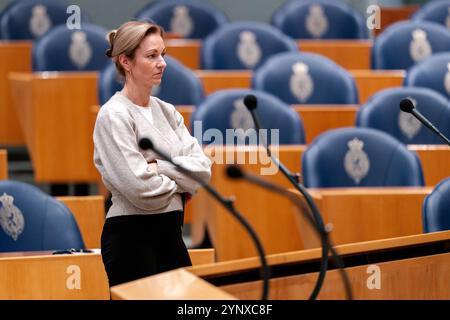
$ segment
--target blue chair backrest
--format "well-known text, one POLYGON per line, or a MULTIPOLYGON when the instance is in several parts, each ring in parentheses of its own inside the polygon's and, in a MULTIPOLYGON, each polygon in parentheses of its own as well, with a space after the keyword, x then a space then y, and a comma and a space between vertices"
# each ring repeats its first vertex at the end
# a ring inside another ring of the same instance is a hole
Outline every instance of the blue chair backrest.
POLYGON ((106 49, 109 48, 109 43, 106 38, 107 33, 106 29, 93 25, 85 23, 80 30, 70 30, 65 26, 61 26, 55 27, 38 40, 35 43, 32 54, 33 58, 33 71, 95 71, 103 69, 109 60, 105 54, 106 49))
MULTIPOLYGON (((204 93, 202 84, 194 72, 183 65, 175 59, 166 55, 164 58, 167 64, 160 87, 153 87, 152 95, 172 104, 177 105, 198 105, 204 98, 204 93)), ((120 91, 123 87, 123 84, 117 74, 115 64, 111 62, 101 71, 98 83, 99 93, 99 99, 102 106, 116 91, 120 91)))
POLYGON ((350 73, 329 59, 320 55, 310 53, 290 52, 278 54, 270 58, 259 68, 254 72, 253 79, 253 88, 273 94, 288 104, 354 104, 358 103, 358 94, 354 79, 350 73))
POLYGON ((434 1, 430 1, 424 4, 420 9, 416 11, 412 17, 413 20, 418 20, 429 21, 433 22, 438 23, 450 29, 450 0, 436 0, 434 1))
POLYGON ((5 180, 0 182, 0 252, 30 251, 62 250, 71 248, 78 249, 85 249, 84 243, 77 224, 71 212, 65 205, 33 186, 22 182, 5 180))
POLYGON ((140 20, 151 20, 162 26, 166 30, 177 34, 184 38, 203 39, 220 26, 228 22, 227 17, 220 11, 216 8, 206 3, 195 0, 165 0, 151 3, 136 14, 136 18, 140 20))
POLYGON ((302 163, 302 170, 305 187, 313 188, 342 187, 375 187, 398 186, 423 186, 424 183, 421 164, 416 154, 410 151, 400 142, 391 136, 381 131, 367 128, 341 128, 324 132, 312 142, 303 154, 302 163))
POLYGON ((415 108, 428 119, 446 136, 450 136, 450 104, 447 98, 437 92, 430 89, 417 87, 399 87, 382 90, 371 97, 365 104, 361 106, 357 114, 356 126, 375 128, 390 134, 405 144, 440 144, 445 143, 427 128, 422 125, 414 116, 409 113, 402 112, 399 107, 400 101, 406 98, 411 98, 415 103, 415 108))
POLYGON ((280 52, 293 51, 298 51, 295 41, 283 34, 277 29, 267 24, 256 22, 234 22, 221 27, 211 34, 205 39, 201 50, 202 66, 203 69, 256 69, 269 57, 280 52))
POLYGON ((438 53, 424 60, 408 70, 404 83, 405 86, 409 86, 424 87, 432 89, 440 93, 450 99, 450 53, 438 53))
POLYGON ((390 26, 377 37, 374 42, 372 52, 372 61, 374 69, 407 69, 419 62, 438 52, 450 51, 450 31, 444 27, 436 23, 424 21, 405 21, 398 22, 390 26))
POLYGON ((450 178, 446 178, 436 185, 431 194, 427 195, 424 201, 423 206, 423 231, 426 233, 439 231, 450 230, 450 178))
POLYGON ((368 36, 363 15, 347 4, 339 1, 321 0, 301 0, 288 2, 273 13, 271 21, 273 25, 280 29, 284 33, 296 39, 354 39, 367 38, 368 36))
MULTIPOLYGON (((64 4, 59 1, 51 0, 16 0, 9 4, 2 12, 0 18, 0 38, 6 40, 33 40, 39 38, 55 26, 61 25, 65 25, 72 14, 72 10, 68 12, 69 5, 64 4)), ((80 14, 80 22, 88 22, 88 16, 81 11, 80 14)))
POLYGON ((191 130, 200 143, 217 145, 230 144, 246 144, 246 145, 259 143, 259 138, 255 130, 250 130, 247 139, 244 135, 244 131, 255 128, 250 112, 246 108, 243 102, 244 97, 249 94, 255 95, 258 101, 256 110, 261 122, 262 129, 268 129, 266 141, 270 144, 303 144, 305 140, 302 121, 298 114, 286 104, 274 96, 257 90, 233 89, 229 89, 216 92, 208 96, 196 109, 191 117, 191 130))

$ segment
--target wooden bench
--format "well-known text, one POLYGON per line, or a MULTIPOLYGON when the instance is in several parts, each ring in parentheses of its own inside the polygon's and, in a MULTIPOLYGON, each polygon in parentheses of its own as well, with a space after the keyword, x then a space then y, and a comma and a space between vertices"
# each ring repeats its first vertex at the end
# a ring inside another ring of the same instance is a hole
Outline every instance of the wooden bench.
POLYGON ((8 166, 7 155, 7 151, 5 150, 1 150, 0 148, 0 180, 4 180, 8 179, 8 166))

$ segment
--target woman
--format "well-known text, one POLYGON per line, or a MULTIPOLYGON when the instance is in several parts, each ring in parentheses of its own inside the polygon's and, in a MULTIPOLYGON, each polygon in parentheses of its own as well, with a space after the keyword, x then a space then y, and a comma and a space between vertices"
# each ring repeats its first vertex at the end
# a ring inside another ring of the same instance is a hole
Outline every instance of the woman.
POLYGON ((156 154, 149 150, 141 150, 138 145, 139 140, 145 137, 149 138, 158 149, 171 156, 174 161, 193 172, 205 182, 209 181, 211 162, 203 153, 195 138, 191 136, 183 123, 183 118, 172 105, 150 95, 153 86, 160 84, 166 65, 164 59, 165 49, 162 27, 146 22, 132 21, 124 24, 116 31, 109 33, 110 48, 106 53, 115 63, 118 72, 125 79, 124 88, 109 99, 101 108, 97 117, 94 133, 94 163, 101 175, 104 183, 112 195, 112 205, 108 212, 101 238, 102 256, 110 287, 115 285, 192 264, 182 237, 183 211, 183 194, 194 194, 199 185, 179 172, 174 165, 158 158, 156 154))

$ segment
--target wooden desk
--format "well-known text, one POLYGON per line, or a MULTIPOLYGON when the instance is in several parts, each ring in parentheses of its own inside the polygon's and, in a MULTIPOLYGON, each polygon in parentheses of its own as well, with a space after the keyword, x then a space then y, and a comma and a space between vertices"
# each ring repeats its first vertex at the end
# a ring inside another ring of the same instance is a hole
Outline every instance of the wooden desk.
MULTIPOLYGON (((399 70, 349 70, 355 80, 359 95, 359 100, 361 104, 366 102, 368 98, 380 90, 393 87, 402 86, 405 75, 405 71, 399 70)), ((226 71, 216 70, 197 70, 195 72, 202 82, 207 95, 219 90, 235 88, 242 88, 246 89, 251 88, 252 71, 243 70, 242 71, 236 70, 226 71)))
POLYGON ((381 33, 388 27, 392 24, 404 20, 409 20, 414 12, 420 8, 420 5, 415 4, 413 5, 404 5, 397 7, 381 7, 380 17, 381 19, 381 29, 374 29, 376 37, 381 33))
POLYGON ((409 145, 408 149, 416 152, 420 159, 422 166, 426 185, 433 187, 442 180, 450 176, 450 147, 445 145, 409 145))
MULTIPOLYGON (((101 256, 99 252, 94 253, 76 254, 52 255, 50 251, 44 252, 28 252, 0 253, 0 299, 44 299, 48 300, 61 299, 76 300, 80 299, 103 300, 110 298, 108 283, 101 256)), ((214 249, 198 249, 189 251, 193 265, 208 264, 214 263, 214 249)))
MULTIPOLYGON (((326 223, 333 223, 333 238, 336 244, 370 240, 421 233, 422 229, 421 210, 424 197, 431 192, 431 188, 345 188, 341 189, 323 189, 315 191, 316 199, 326 223), (365 227, 361 226, 364 220, 365 227)), ((297 210, 287 199, 242 181, 230 181, 224 173, 227 157, 242 165, 243 169, 260 175, 262 168, 269 168, 263 153, 255 147, 247 148, 228 148, 204 149, 213 160, 211 184, 224 196, 232 196, 236 198, 235 204, 237 208, 249 221, 260 237, 268 254, 309 248, 317 246, 315 235, 298 216, 297 210), (241 160, 250 159, 253 155, 257 161, 253 164, 241 160)), ((216 249, 219 261, 242 258, 257 255, 254 246, 247 234, 231 216, 202 189, 191 201, 193 242, 198 244, 202 239, 206 228, 216 249)), ((279 159, 293 172, 300 172, 301 155, 306 146, 280 146, 279 159)), ((292 188, 279 171, 276 175, 267 175, 262 178, 281 184, 285 187, 292 188)))
POLYGON ((10 83, 8 78, 9 72, 31 72, 32 68, 31 63, 31 59, 32 41, 0 41, 0 119, 2 119, 2 123, 0 127, 0 144, 11 145, 24 145, 25 141, 13 103, 11 92, 10 83))
MULTIPOLYGON (((320 54, 334 61, 338 64, 347 69, 371 69, 371 58, 372 40, 296 40, 300 51, 309 52, 320 54)), ((202 42, 198 40, 176 39, 176 40, 166 40, 167 53, 180 61, 188 67, 194 70, 201 69, 201 63, 200 59, 202 42)))
POLYGON ((30 153, 35 175, 35 182, 58 183, 84 183, 97 182, 100 178, 93 164, 93 141, 92 137, 95 120, 91 111, 92 105, 98 105, 97 96, 97 80, 98 76, 96 72, 62 72, 44 72, 42 73, 14 73, 10 75, 13 99, 16 111, 22 115, 20 119, 28 149, 30 153))
POLYGON ((7 155, 7 151, 5 150, 0 150, 0 180, 4 180, 8 179, 8 166, 7 155))
POLYGON ((57 197, 56 199, 62 202, 70 209, 74 216, 80 229, 86 248, 100 248, 100 241, 106 214, 105 215, 104 200, 104 196, 78 196, 74 197, 68 196, 63 197, 57 197))
MULTIPOLYGON (((350 280, 353 293, 355 299, 450 299, 450 252, 450 231, 416 235, 341 245, 335 248, 343 257, 350 280), (369 289, 367 284, 373 274, 368 267, 379 267, 380 281, 380 289, 369 289)), ((318 273, 310 270, 317 270, 321 253, 319 249, 314 249, 270 255, 266 259, 271 268, 272 276, 271 282, 270 299, 307 299, 315 284, 318 273)), ((187 268, 186 270, 213 284, 218 288, 240 299, 259 299, 261 295, 261 281, 258 281, 260 264, 258 257, 187 268)), ((345 294, 338 270, 329 270, 318 299, 345 299, 345 294)))

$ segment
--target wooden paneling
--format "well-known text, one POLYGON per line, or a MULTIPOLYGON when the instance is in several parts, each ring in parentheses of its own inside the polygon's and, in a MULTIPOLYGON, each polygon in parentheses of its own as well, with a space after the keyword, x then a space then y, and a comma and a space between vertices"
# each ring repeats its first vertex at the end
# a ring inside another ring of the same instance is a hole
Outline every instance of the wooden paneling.
POLYGON ((86 248, 100 248, 100 240, 105 218, 105 213, 104 200, 103 196, 81 196, 73 197, 67 196, 69 197, 57 197, 57 200, 62 202, 70 209, 74 216, 80 229, 86 248))
POLYGON ((415 11, 417 11, 420 7, 420 5, 415 4, 413 5, 404 5, 397 7, 381 7, 380 17, 381 21, 380 29, 374 29, 376 37, 381 33, 388 27, 392 24, 404 20, 409 20, 415 11))
MULTIPOLYGON (((427 234, 422 234, 335 246, 337 251, 351 267, 346 268, 355 299, 450 299, 449 277, 450 273, 450 253, 448 253, 448 245, 450 238, 450 230, 427 234), (378 288, 369 288, 368 283, 372 284, 373 272, 376 268, 381 281, 378 288)), ((302 269, 302 265, 311 264, 318 261, 321 255, 321 249, 313 249, 269 255, 266 261, 274 272, 279 271, 286 274, 287 268, 291 268, 293 275, 282 275, 270 281, 270 299, 307 299, 313 288, 317 279, 317 272, 302 269)), ((201 278, 211 281, 226 274, 233 283, 218 287, 240 299, 260 299, 262 285, 260 280, 243 282, 239 276, 244 273, 248 274, 260 268, 260 261, 257 257, 192 267, 186 269, 201 278), (231 279, 236 276, 236 280, 231 279)), ((337 270, 328 270, 319 299, 345 299, 345 292, 342 284, 342 280, 337 270)))
POLYGON ((25 132, 26 142, 31 155, 36 182, 69 183, 78 183, 95 182, 99 181, 99 176, 93 164, 93 141, 92 137, 95 120, 92 115, 92 106, 97 105, 97 72, 49 73, 43 73, 23 74, 15 73, 10 76, 15 107, 19 113, 23 115, 20 119, 25 132))
POLYGON ((16 111, 13 106, 10 84, 8 77, 10 72, 31 72, 32 68, 31 63, 31 58, 32 42, 26 41, 16 41, 12 42, 2 41, 0 43, 0 144, 11 145, 24 145, 25 143, 24 137, 16 111))
POLYGON ((433 187, 442 180, 450 176, 450 147, 445 145, 409 145, 408 149, 416 152, 420 159, 422 166, 426 185, 433 187))
POLYGON ((0 180, 4 180, 8 179, 8 166, 7 155, 7 151, 5 150, 1 150, 0 148, 0 180))
POLYGON ((372 40, 297 40, 298 45, 300 52, 309 52, 322 55, 332 60, 347 70, 358 69, 371 69, 371 58, 372 40))
MULTIPOLYGON (((402 86, 405 75, 405 72, 400 70, 350 70, 351 75, 354 77, 356 86, 359 94, 359 101, 361 104, 366 102, 368 98, 380 90, 393 87, 402 86)), ((229 71, 197 70, 196 72, 203 84, 206 94, 210 94, 218 90, 237 88, 247 89, 251 87, 252 72, 244 70, 240 71, 235 70, 229 71)))
MULTIPOLYGON (((368 40, 296 40, 300 51, 309 52, 320 54, 334 61, 338 64, 347 69, 371 69, 371 54, 372 42, 368 40)), ((167 53, 177 59, 188 67, 194 70, 201 69, 201 63, 200 59, 202 42, 198 40, 175 39, 177 40, 166 40, 167 53)))

